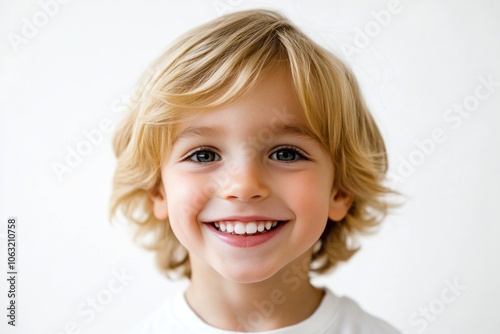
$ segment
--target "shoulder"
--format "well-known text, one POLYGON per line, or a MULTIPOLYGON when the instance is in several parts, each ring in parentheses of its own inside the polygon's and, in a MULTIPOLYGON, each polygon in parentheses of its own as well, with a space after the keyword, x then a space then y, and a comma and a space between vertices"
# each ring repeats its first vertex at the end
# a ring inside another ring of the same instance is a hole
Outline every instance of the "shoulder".
POLYGON ((401 332, 385 321, 363 310, 359 304, 350 298, 345 296, 339 297, 326 288, 326 295, 332 304, 336 304, 337 313, 333 322, 332 320, 332 330, 335 329, 335 332, 355 334, 400 334, 401 332))

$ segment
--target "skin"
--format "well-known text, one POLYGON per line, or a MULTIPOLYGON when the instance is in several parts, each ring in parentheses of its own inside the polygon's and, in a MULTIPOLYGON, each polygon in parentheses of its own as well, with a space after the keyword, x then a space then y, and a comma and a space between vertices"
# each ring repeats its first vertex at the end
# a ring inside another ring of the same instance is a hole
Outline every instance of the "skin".
POLYGON ((294 91, 289 74, 282 70, 275 70, 262 79, 250 93, 226 106, 210 110, 189 111, 193 115, 179 124, 172 150, 161 166, 162 184, 151 196, 155 216, 159 219, 168 219, 178 239, 188 250, 192 268, 192 278, 186 293, 187 302, 199 317, 212 326, 226 330, 255 331, 271 330, 295 324, 308 318, 320 304, 324 292, 311 285, 307 274, 312 248, 324 229, 328 218, 338 221, 345 217, 353 198, 333 189, 333 164, 329 155, 312 136, 307 135, 306 121, 294 91), (239 248, 221 241, 207 223, 233 215, 246 216, 261 215, 287 221, 273 238, 258 246, 247 248, 239 248), (261 312, 262 317, 255 321, 251 313, 259 310, 256 305, 265 302, 269 312, 261 312), (277 115, 285 110, 286 117, 277 115))

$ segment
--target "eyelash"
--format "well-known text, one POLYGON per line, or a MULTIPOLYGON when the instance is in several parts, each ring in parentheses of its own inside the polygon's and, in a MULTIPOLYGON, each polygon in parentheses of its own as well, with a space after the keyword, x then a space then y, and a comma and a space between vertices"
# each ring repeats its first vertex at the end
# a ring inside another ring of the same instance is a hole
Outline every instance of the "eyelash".
POLYGON ((286 145, 288 146, 281 146, 276 148, 270 155, 270 157, 280 151, 287 150, 291 151, 296 154, 297 158, 291 161, 286 161, 276 160, 285 163, 290 163, 302 160, 306 160, 306 161, 310 160, 304 152, 298 148, 294 146, 286 145))
MULTIPOLYGON (((218 153, 214 149, 210 147, 199 147, 194 150, 189 152, 182 160, 183 161, 203 165, 210 163, 219 161, 222 159, 218 153), (220 160, 216 160, 208 162, 203 162, 192 160, 195 155, 201 152, 209 152, 218 156, 220 160)), ((275 148, 269 156, 270 157, 276 154, 281 151, 286 150, 292 151, 296 155, 296 159, 290 161, 286 161, 274 159, 273 160, 279 161, 285 163, 289 163, 298 161, 303 160, 308 161, 310 160, 305 153, 301 150, 294 146, 286 145, 288 146, 282 146, 275 148)))
POLYGON ((182 161, 203 165, 213 162, 220 161, 221 159, 220 155, 212 148, 203 146, 205 147, 200 147, 193 150, 188 153, 182 160, 182 161), (203 162, 192 160, 192 159, 196 154, 202 152, 209 152, 219 156, 220 159, 209 162, 203 162))

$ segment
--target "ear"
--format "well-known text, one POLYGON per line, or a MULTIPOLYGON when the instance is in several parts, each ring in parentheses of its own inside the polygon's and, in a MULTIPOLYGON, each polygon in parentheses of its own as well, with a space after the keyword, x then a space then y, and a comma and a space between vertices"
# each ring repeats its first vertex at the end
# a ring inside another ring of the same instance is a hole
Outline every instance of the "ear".
POLYGON ((332 192, 329 209, 329 213, 328 217, 333 221, 341 221, 347 214, 352 204, 353 200, 352 196, 342 191, 336 190, 332 192))
POLYGON ((161 181, 155 188, 156 189, 151 190, 148 196, 149 200, 152 205, 153 211, 154 216, 159 220, 166 220, 168 217, 168 210, 164 187, 161 181))

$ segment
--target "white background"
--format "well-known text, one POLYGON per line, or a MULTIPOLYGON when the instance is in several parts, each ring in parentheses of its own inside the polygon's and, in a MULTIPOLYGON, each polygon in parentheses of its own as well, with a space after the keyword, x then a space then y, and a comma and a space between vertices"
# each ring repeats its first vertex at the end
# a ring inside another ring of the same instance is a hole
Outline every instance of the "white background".
POLYGON ((1 333, 121 333, 156 308, 184 284, 169 282, 156 271, 152 255, 135 246, 123 228, 109 224, 107 210, 115 161, 111 149, 111 134, 107 132, 82 161, 59 179, 53 169, 54 162, 65 163, 69 148, 75 148, 85 140, 84 131, 98 128, 104 118, 116 125, 123 115, 125 102, 141 73, 180 33, 229 11, 258 7, 279 9, 318 42, 341 56, 355 71, 369 105, 387 141, 392 175, 402 174, 392 185, 405 195, 406 204, 387 218, 378 234, 363 239, 363 248, 351 261, 317 283, 330 286, 337 294, 350 296, 370 312, 381 317, 407 333, 498 333, 500 326, 499 204, 500 194, 499 124, 500 88, 500 1, 403 0, 384 27, 375 21, 373 14, 389 7, 389 1, 234 1, 68 1, 44 22, 43 10, 37 1, 0 0, 0 257, 2 272, 0 276, 1 333), (18 217, 18 327, 6 326, 6 251, 7 217, 18 217), (479 102, 469 116, 452 121, 444 119, 454 104, 479 102), (473 100, 477 87, 482 85, 479 77, 497 82, 487 98, 473 100), (85 303, 99 295, 112 297, 92 318, 85 303), (107 294, 108 285, 123 270, 130 278, 119 292, 107 294), (39 26, 20 44, 11 43, 13 33, 22 39, 24 26, 35 20, 39 26), (428 145, 425 153, 416 142, 429 142, 435 129, 441 129, 442 142, 428 145), (453 295, 445 282, 462 286, 453 295), (343 52, 341 46, 361 46, 354 52, 343 52), (366 28, 372 36, 368 41, 359 35, 366 28), (427 321, 422 309, 430 308, 427 321), (64 330, 73 326, 80 331, 64 330))

